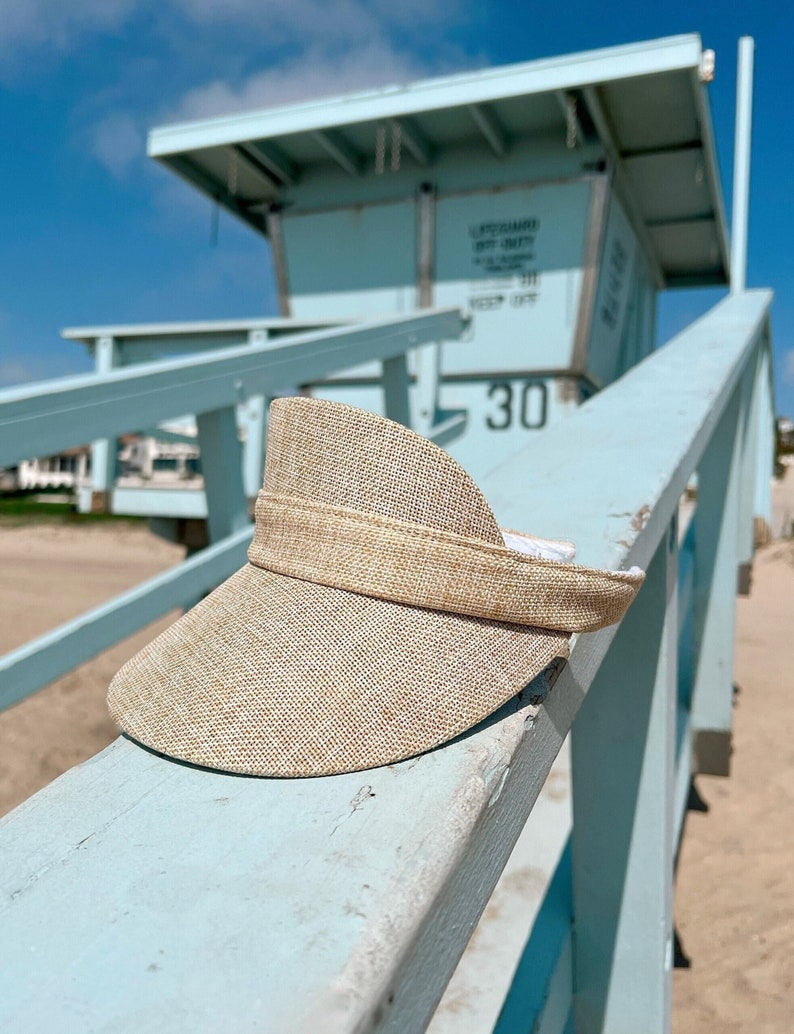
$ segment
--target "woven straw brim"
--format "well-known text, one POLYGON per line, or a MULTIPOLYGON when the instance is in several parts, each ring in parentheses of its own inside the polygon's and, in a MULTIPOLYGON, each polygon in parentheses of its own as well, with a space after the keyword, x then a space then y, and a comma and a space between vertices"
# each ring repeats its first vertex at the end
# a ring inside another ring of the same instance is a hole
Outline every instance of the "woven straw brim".
POLYGON ((568 634, 413 607, 304 581, 246 565, 127 663, 111 682, 108 700, 113 719, 134 739, 166 755, 213 769, 264 776, 316 776, 358 770, 395 762, 437 746, 471 728, 520 691, 557 656, 567 656, 568 634))

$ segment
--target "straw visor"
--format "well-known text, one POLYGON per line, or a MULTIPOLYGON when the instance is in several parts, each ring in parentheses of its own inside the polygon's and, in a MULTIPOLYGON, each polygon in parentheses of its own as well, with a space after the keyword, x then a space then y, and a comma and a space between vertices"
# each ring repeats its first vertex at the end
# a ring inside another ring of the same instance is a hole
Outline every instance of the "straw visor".
POLYGON ((296 396, 271 405, 264 486, 257 500, 255 533, 247 564, 127 663, 111 682, 108 700, 113 719, 132 737, 166 755, 222 770, 266 776, 312 776, 352 771, 394 762, 444 743, 482 720, 524 687, 558 655, 566 656, 569 636, 619 621, 641 585, 643 573, 595 571, 542 556, 564 554, 563 546, 501 530, 478 487, 447 453, 403 426, 355 408, 296 396))

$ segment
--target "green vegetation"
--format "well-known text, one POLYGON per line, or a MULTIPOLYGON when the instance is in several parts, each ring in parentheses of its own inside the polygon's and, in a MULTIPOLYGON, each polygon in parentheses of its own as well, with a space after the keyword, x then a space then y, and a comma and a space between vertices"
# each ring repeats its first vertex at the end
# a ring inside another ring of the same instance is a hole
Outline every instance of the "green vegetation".
POLYGON ((43 501, 42 493, 26 494, 0 495, 0 527, 20 526, 29 524, 52 523, 76 525, 100 522, 130 522, 139 523, 147 519, 142 517, 123 516, 105 513, 89 514, 78 513, 72 503, 43 501))

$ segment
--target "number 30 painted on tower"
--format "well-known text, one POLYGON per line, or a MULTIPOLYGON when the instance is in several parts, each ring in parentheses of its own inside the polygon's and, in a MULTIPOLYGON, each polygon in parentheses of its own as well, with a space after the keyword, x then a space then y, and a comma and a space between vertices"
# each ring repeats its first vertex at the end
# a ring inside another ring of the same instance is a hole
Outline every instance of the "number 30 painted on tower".
POLYGON ((486 396, 496 405, 496 413, 486 415, 486 426, 491 430, 503 431, 512 428, 517 418, 522 428, 530 430, 539 429, 545 425, 547 413, 547 389, 545 383, 538 381, 516 382, 514 392, 514 383, 509 381, 491 382, 486 396), (518 405, 513 405, 516 400, 518 405))

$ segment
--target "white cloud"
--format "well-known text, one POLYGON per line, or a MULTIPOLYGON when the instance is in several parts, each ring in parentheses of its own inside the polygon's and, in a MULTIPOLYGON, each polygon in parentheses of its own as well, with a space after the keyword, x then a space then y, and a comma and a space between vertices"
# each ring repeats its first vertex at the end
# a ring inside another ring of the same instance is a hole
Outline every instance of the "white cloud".
POLYGON ((286 32, 304 39, 314 37, 328 38, 329 29, 333 37, 348 36, 352 30, 357 37, 374 22, 367 3, 361 0, 269 0, 176 0, 176 4, 187 20, 199 24, 230 24, 261 25, 266 27, 271 40, 274 35, 279 37, 286 32))
POLYGON ((91 129, 89 147, 91 152, 113 175, 120 177, 124 175, 132 162, 145 156, 145 135, 133 116, 120 111, 107 117, 91 129))
MULTIPOLYGON (((223 27, 261 33, 265 46, 315 41, 364 40, 385 27, 414 30, 428 24, 458 20, 462 6, 458 0, 403 0, 395 5, 392 0, 272 0, 0 0, 0 57, 14 57, 19 46, 61 51, 74 50, 86 35, 118 31, 135 16, 151 14, 154 31, 168 31, 165 24, 176 20, 198 28, 223 27)), ((179 40, 178 26, 173 39, 179 40)))
POLYGON ((0 52, 10 52, 18 44, 46 44, 48 49, 64 50, 70 48, 86 32, 113 31, 122 25, 139 4, 140 0, 0 0, 0 52))
POLYGON ((4 386, 8 386, 27 382, 33 379, 35 375, 29 365, 20 360, 8 360, 0 362, 0 385, 4 386))
POLYGON ((97 90, 83 98, 74 140, 116 178, 123 178, 138 159, 144 159, 146 131, 153 126, 281 105, 296 101, 405 82, 471 65, 471 59, 439 37, 430 63, 423 56, 428 48, 412 46, 411 35, 422 34, 424 44, 441 33, 441 26, 460 19, 461 0, 407 0, 397 5, 381 0, 160 0, 155 8, 155 0, 0 0, 0 61, 9 56, 16 65, 29 48, 70 50, 88 34, 128 32, 133 49, 129 59, 109 70, 110 78, 97 90), (143 52, 139 30, 131 29, 150 11, 154 17, 146 19, 153 44, 143 52), (208 45, 217 59, 207 61, 208 45))
POLYGON ((183 121, 274 106, 300 100, 409 81, 428 73, 427 68, 410 55, 402 53, 379 42, 333 54, 314 48, 287 62, 254 74, 237 84, 216 80, 188 91, 169 114, 168 121, 183 121))
POLYGON ((364 40, 385 27, 418 28, 429 23, 453 21, 459 19, 462 6, 457 0, 375 0, 266 0, 173 0, 188 21, 201 25, 213 24, 257 26, 263 29, 270 44, 286 37, 306 41, 315 40, 325 43, 335 40, 364 40))

